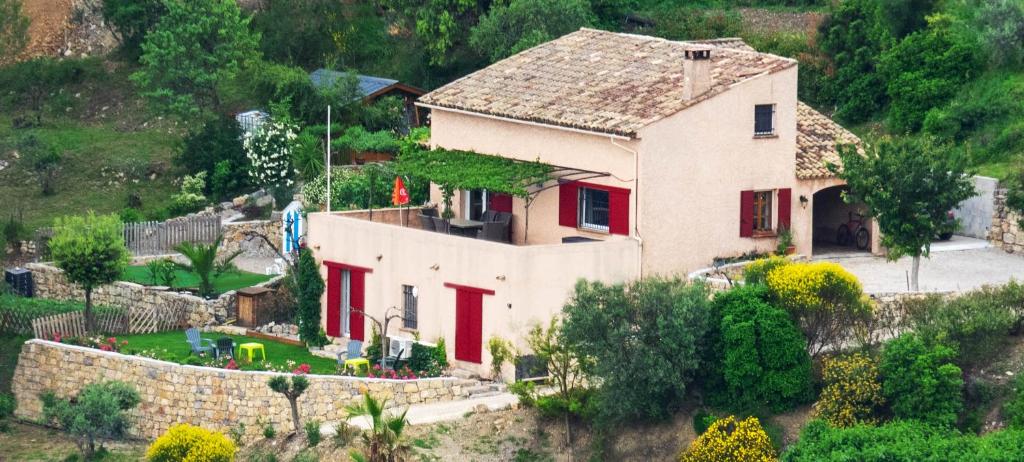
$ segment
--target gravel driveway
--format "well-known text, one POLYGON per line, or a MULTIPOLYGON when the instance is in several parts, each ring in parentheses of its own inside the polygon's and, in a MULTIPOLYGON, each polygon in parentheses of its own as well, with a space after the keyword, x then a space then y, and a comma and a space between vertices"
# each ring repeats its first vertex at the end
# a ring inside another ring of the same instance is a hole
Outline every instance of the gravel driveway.
MULTIPOLYGON (((986 245, 963 240, 934 246, 930 258, 922 258, 918 282, 922 291, 957 291, 973 289, 987 284, 1001 284, 1013 279, 1024 282, 1024 255, 1009 254, 1001 250, 989 247, 977 248, 986 245)), ((859 278, 867 293, 898 292, 908 292, 908 277, 912 263, 912 258, 903 258, 892 263, 881 257, 866 256, 829 256, 825 255, 814 259, 838 262, 859 278)))

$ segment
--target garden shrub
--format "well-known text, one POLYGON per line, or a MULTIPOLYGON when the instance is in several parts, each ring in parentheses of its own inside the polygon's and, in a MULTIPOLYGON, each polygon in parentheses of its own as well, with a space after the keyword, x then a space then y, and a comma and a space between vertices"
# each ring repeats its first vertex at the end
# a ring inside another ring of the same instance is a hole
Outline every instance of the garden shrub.
POLYGON ((234 456, 237 449, 234 443, 225 435, 196 426, 183 423, 171 427, 147 448, 146 457, 147 462, 234 462, 234 456))
MULTIPOLYGON (((343 167, 334 167, 331 171, 331 193, 332 209, 340 210, 392 207, 391 193, 395 177, 398 175, 391 161, 357 168, 343 167)), ((326 175, 321 175, 303 185, 302 191, 306 204, 326 204, 326 175)), ((414 178, 407 178, 405 183, 410 196, 410 204, 423 204, 428 198, 428 183, 414 178)))
POLYGON ((746 284, 765 284, 768 273, 777 268, 790 264, 790 262, 787 258, 780 256, 772 256, 753 261, 744 268, 744 280, 746 284))
POLYGON ((319 420, 313 419, 304 423, 304 428, 308 446, 311 447, 316 447, 320 443, 321 439, 320 426, 321 424, 319 420))
POLYGON ((908 327, 927 341, 942 343, 957 351, 956 363, 962 368, 970 370, 988 364, 993 356, 1007 345, 1008 335, 1013 328, 1016 320, 1005 298, 1003 288, 984 287, 951 299, 938 295, 930 295, 920 299, 905 301, 902 305, 907 321, 908 327))
POLYGON ((956 356, 953 349, 943 345, 929 345, 916 334, 905 334, 885 344, 879 366, 882 377, 882 392, 894 416, 901 419, 914 419, 941 426, 951 426, 955 424, 963 405, 961 369, 952 363, 956 356))
POLYGON ((192 175, 186 175, 182 180, 180 192, 171 196, 171 203, 167 209, 171 215, 178 216, 194 212, 204 207, 208 202, 204 192, 206 188, 206 182, 207 172, 203 171, 192 175))
POLYGON ((877 415, 884 402, 877 364, 873 358, 864 354, 856 353, 847 356, 824 358, 823 363, 823 377, 824 387, 815 406, 815 415, 836 427, 848 427, 858 424, 877 424, 877 415))
POLYGON ((13 395, 5 393, 0 393, 0 433, 6 432, 8 428, 7 419, 13 415, 16 408, 16 401, 13 395))
POLYGON ((646 419, 666 419, 681 403, 696 372, 701 365, 702 349, 710 315, 707 287, 699 283, 689 283, 677 278, 651 277, 625 284, 608 285, 598 282, 579 281, 574 293, 563 309, 564 318, 559 343, 563 342, 580 362, 584 373, 600 386, 597 397, 600 416, 604 422, 633 418, 646 419))
POLYGON ((248 159, 249 175, 252 182, 260 186, 271 188, 292 186, 294 170, 291 164, 291 152, 297 136, 296 127, 288 121, 272 118, 263 123, 254 133, 250 133, 245 136, 243 142, 244 151, 248 159))
POLYGON ((880 426, 859 425, 847 428, 833 428, 823 421, 815 420, 805 426, 797 442, 789 446, 782 456, 783 462, 827 462, 872 461, 901 462, 940 461, 998 462, 1016 460, 1024 451, 1024 431, 1015 429, 992 432, 980 437, 972 434, 963 435, 956 431, 912 421, 896 421, 880 426))
POLYGON ((1002 414, 1007 424, 1012 427, 1024 429, 1024 375, 1018 375, 1013 382, 1013 392, 1010 398, 1003 404, 1002 414))
POLYGON ((246 168, 248 164, 242 145, 242 129, 233 117, 221 116, 207 122, 200 128, 189 133, 184 139, 181 150, 175 158, 175 163, 191 174, 202 172, 209 172, 210 180, 204 192, 212 195, 219 199, 240 192, 249 185, 246 168))
POLYGON ((295 277, 297 293, 298 310, 297 315, 300 339, 308 346, 318 347, 329 343, 325 335, 321 334, 321 309, 320 302, 325 286, 312 252, 308 249, 301 249, 295 277))
POLYGON ((418 375, 422 377, 428 377, 439 376, 448 366, 446 350, 444 340, 442 337, 436 346, 430 346, 421 344, 417 342, 413 344, 408 366, 413 371, 418 375))
POLYGON ((96 443, 105 439, 119 439, 125 436, 130 424, 129 418, 125 412, 137 406, 141 400, 138 392, 130 385, 123 382, 109 381, 86 385, 73 399, 60 398, 48 391, 39 395, 43 405, 44 420, 49 423, 54 423, 73 437, 85 460, 90 460, 97 449, 96 443))
POLYGON ((370 132, 361 126, 358 125, 347 128, 341 136, 331 142, 332 149, 343 151, 353 151, 358 153, 367 152, 379 152, 395 154, 400 148, 400 143, 392 132, 384 130, 374 132, 370 132))
POLYGON ((730 462, 735 461, 768 462, 778 460, 772 442, 756 417, 749 417, 739 422, 733 415, 717 420, 702 434, 698 437, 680 457, 681 462, 730 462))
POLYGON ((808 351, 814 358, 830 345, 841 345, 854 336, 872 316, 872 307, 856 277, 836 263, 825 262, 782 265, 767 273, 765 279, 773 303, 787 310, 797 323, 807 339, 808 351))
POLYGON ((509 341, 497 336, 492 336, 488 342, 488 350, 491 356, 492 373, 496 381, 500 380, 502 368, 504 364, 510 362, 515 356, 514 347, 509 341))
POLYGON ((753 285, 739 287, 717 294, 714 300, 714 308, 717 324, 709 329, 711 370, 713 374, 708 390, 717 404, 734 410, 755 411, 767 408, 776 411, 786 410, 812 399, 811 362, 806 350, 806 342, 785 311, 766 302, 766 289, 762 286, 753 285))

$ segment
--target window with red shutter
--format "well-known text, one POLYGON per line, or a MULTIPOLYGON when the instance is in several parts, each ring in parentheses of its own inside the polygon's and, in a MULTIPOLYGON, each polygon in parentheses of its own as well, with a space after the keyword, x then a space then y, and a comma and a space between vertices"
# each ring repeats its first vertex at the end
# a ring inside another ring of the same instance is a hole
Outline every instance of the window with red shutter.
POLYGON ((740 237, 752 237, 754 228, 754 192, 752 189, 747 191, 741 191, 740 218, 740 237))
POLYGON ((630 204, 629 199, 631 191, 627 189, 615 188, 609 190, 609 233, 621 235, 629 235, 629 225, 630 213, 629 208, 630 204))
POLYGON ((567 182, 559 185, 559 225, 573 228, 577 228, 577 219, 578 191, 579 185, 575 182, 567 182))
POLYGON ((785 229, 790 229, 791 221, 791 188, 782 188, 777 191, 778 201, 778 230, 785 229))

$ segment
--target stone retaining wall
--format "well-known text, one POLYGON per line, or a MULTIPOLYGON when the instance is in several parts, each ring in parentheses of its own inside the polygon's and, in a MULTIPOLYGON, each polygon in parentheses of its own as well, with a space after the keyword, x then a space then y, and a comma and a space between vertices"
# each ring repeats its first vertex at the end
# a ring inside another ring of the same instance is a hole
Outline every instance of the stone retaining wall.
MULTIPOLYGON (((156 438, 174 424, 184 422, 222 431, 244 424, 247 435, 254 437, 262 432, 263 424, 270 423, 280 431, 292 428, 289 405, 283 395, 271 391, 266 382, 277 373, 269 372, 249 372, 185 365, 41 340, 30 340, 23 346, 13 380, 13 391, 19 403, 15 414, 22 419, 37 420, 42 417, 42 405, 38 396, 47 389, 63 397, 73 396, 87 384, 105 380, 120 380, 133 385, 141 394, 141 404, 133 411, 134 423, 131 434, 149 439, 156 438)), ((323 422, 344 420, 345 407, 362 399, 360 394, 367 391, 378 398, 387 398, 389 407, 404 407, 410 404, 447 401, 465 398, 469 393, 458 378, 435 378, 404 381, 333 376, 308 375, 310 386, 298 400, 300 416, 305 421, 316 419, 323 422)))
POLYGON ((1006 204, 1007 194, 1007 189, 999 189, 995 191, 992 224, 990 230, 989 241, 995 246, 1009 253, 1024 253, 1024 235, 1021 231, 1020 222, 1024 217, 1010 209, 1006 204))
MULTIPOLYGON (((165 288, 145 286, 129 282, 120 281, 94 289, 92 296, 93 304, 127 308, 141 306, 145 307, 178 306, 184 305, 187 325, 196 326, 204 326, 221 323, 230 318, 237 316, 237 300, 235 291, 226 292, 215 299, 208 300, 188 293, 170 291, 165 288)), ((84 292, 74 284, 69 283, 59 268, 43 263, 30 263, 25 266, 32 272, 36 297, 59 300, 84 300, 84 292)), ((258 286, 275 287, 281 278, 274 278, 258 286)))
POLYGON ((277 258, 278 254, 268 245, 263 240, 258 238, 248 239, 246 233, 255 232, 267 236, 279 250, 282 245, 282 232, 280 219, 276 220, 262 220, 222 223, 223 239, 220 252, 227 253, 241 250, 243 256, 250 257, 277 258))

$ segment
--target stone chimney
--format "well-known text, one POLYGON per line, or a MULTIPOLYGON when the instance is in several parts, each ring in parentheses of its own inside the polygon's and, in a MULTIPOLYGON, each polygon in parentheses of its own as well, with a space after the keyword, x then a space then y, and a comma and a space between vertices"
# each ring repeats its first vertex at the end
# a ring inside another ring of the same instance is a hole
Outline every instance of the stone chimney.
POLYGON ((711 66, 711 47, 695 47, 684 50, 683 86, 684 86, 683 98, 689 100, 699 96, 706 92, 710 89, 711 85, 710 64, 711 66))

